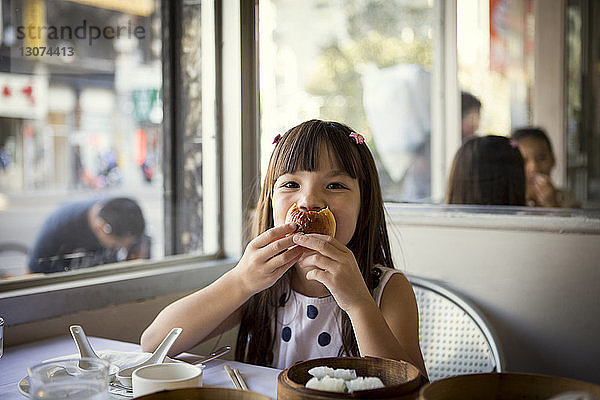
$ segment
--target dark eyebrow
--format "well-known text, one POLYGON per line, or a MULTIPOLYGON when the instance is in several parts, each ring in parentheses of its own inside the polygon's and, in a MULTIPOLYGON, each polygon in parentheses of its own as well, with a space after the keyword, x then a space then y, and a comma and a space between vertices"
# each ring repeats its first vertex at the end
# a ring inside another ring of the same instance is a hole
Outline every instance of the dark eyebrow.
POLYGON ((335 177, 342 176, 347 177, 353 179, 346 171, 342 170, 333 170, 326 176, 331 177, 335 177))

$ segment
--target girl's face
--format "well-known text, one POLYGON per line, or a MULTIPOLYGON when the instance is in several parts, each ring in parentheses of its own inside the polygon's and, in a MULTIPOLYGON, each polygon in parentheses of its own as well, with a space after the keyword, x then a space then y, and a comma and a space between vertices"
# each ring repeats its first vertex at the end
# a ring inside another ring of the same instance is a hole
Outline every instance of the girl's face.
POLYGON ((317 211, 328 206, 336 218, 336 231, 335 238, 345 245, 350 241, 354 233, 360 209, 360 188, 357 180, 351 177, 338 167, 325 148, 322 148, 319 155, 318 169, 312 172, 304 171, 299 171, 282 175, 274 183, 272 204, 274 222, 275 226, 284 224, 287 211, 294 202, 300 209, 317 211))
POLYGON ((528 181, 531 181, 536 174, 550 175, 551 171, 554 166, 554 160, 547 144, 543 140, 530 137, 519 139, 518 146, 524 160, 525 170, 526 176, 528 181))

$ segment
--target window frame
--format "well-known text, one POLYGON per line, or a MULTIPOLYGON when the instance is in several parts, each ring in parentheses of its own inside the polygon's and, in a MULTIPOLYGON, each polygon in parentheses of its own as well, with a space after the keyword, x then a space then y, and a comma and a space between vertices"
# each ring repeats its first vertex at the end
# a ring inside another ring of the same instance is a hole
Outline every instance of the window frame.
POLYGON ((257 102, 242 104, 242 100, 250 102, 257 84, 255 64, 242 68, 242 57, 252 58, 257 45, 242 49, 242 37, 245 45, 254 40, 255 17, 254 4, 231 0, 202 2, 210 8, 209 18, 214 18, 214 42, 208 47, 214 50, 214 82, 215 100, 208 120, 216 124, 209 131, 214 141, 211 148, 216 154, 217 179, 211 183, 217 192, 215 204, 211 204, 212 227, 222 227, 211 234, 217 237, 211 239, 212 254, 204 255, 187 254, 172 255, 176 248, 176 218, 182 185, 180 174, 182 151, 181 144, 183 105, 180 67, 182 26, 179 22, 185 0, 161 0, 163 47, 163 71, 164 149, 165 257, 158 260, 137 260, 111 265, 100 266, 58 274, 0 282, 0 310, 7 326, 27 323, 71 313, 135 301, 142 301, 161 295, 196 289, 209 284, 234 266, 244 247, 246 226, 251 209, 243 205, 251 204, 257 191, 254 178, 258 173, 257 102))

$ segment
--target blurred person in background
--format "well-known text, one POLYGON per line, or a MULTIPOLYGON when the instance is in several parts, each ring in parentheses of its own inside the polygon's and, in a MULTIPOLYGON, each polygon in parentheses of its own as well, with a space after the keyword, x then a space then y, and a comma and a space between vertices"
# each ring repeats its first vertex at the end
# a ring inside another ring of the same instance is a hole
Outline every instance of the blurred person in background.
POLYGON ((463 91, 461 93, 461 129, 462 139, 463 143, 467 139, 475 136, 480 124, 482 102, 469 92, 463 91))
POLYGON ((0 146, 0 170, 4 171, 5 170, 10 166, 10 157, 7 152, 4 144, 3 142, 0 146))
POLYGON ((142 211, 135 200, 124 197, 82 201, 64 205, 51 214, 44 223, 29 256, 28 266, 31 273, 52 273, 139 258, 149 258, 149 236, 144 234, 146 225, 142 211))
POLYGON ((374 155, 381 176, 384 199, 389 200, 411 202, 430 202, 431 193, 430 164, 430 143, 431 119, 430 106, 431 100, 430 73, 420 65, 412 64, 402 64, 380 69, 371 63, 362 71, 363 103, 365 112, 373 137, 373 143, 376 148, 374 155))
POLYGON ((546 133, 542 128, 536 127, 522 127, 514 130, 510 138, 517 144, 523 157, 525 165, 526 181, 526 202, 528 206, 551 207, 562 207, 571 208, 580 206, 574 195, 565 190, 556 188, 551 179, 551 173, 555 165, 555 157, 551 143, 546 133))
POLYGON ((525 176, 523 159, 519 151, 508 138, 502 136, 488 135, 486 136, 477 136, 466 140, 455 155, 450 172, 446 196, 446 204, 502 205, 525 206, 525 176))
POLYGON ((72 164, 73 170, 72 169, 73 176, 73 180, 72 184, 73 188, 80 188, 81 186, 84 169, 81 156, 81 150, 80 146, 73 146, 73 155, 72 164))

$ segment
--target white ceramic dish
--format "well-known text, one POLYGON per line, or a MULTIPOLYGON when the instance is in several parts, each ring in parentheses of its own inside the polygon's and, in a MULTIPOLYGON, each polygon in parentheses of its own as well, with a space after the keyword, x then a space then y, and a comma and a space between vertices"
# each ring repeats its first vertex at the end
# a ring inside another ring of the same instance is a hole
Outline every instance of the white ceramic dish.
POLYGON ((202 387, 203 366, 198 366, 182 363, 163 363, 161 364, 154 364, 141 367, 135 370, 132 375, 133 391, 134 398, 164 390, 169 390, 202 387))
POLYGON ((24 376, 18 383, 18 388, 19 392, 25 396, 29 397, 29 388, 30 388, 28 376, 24 376))

